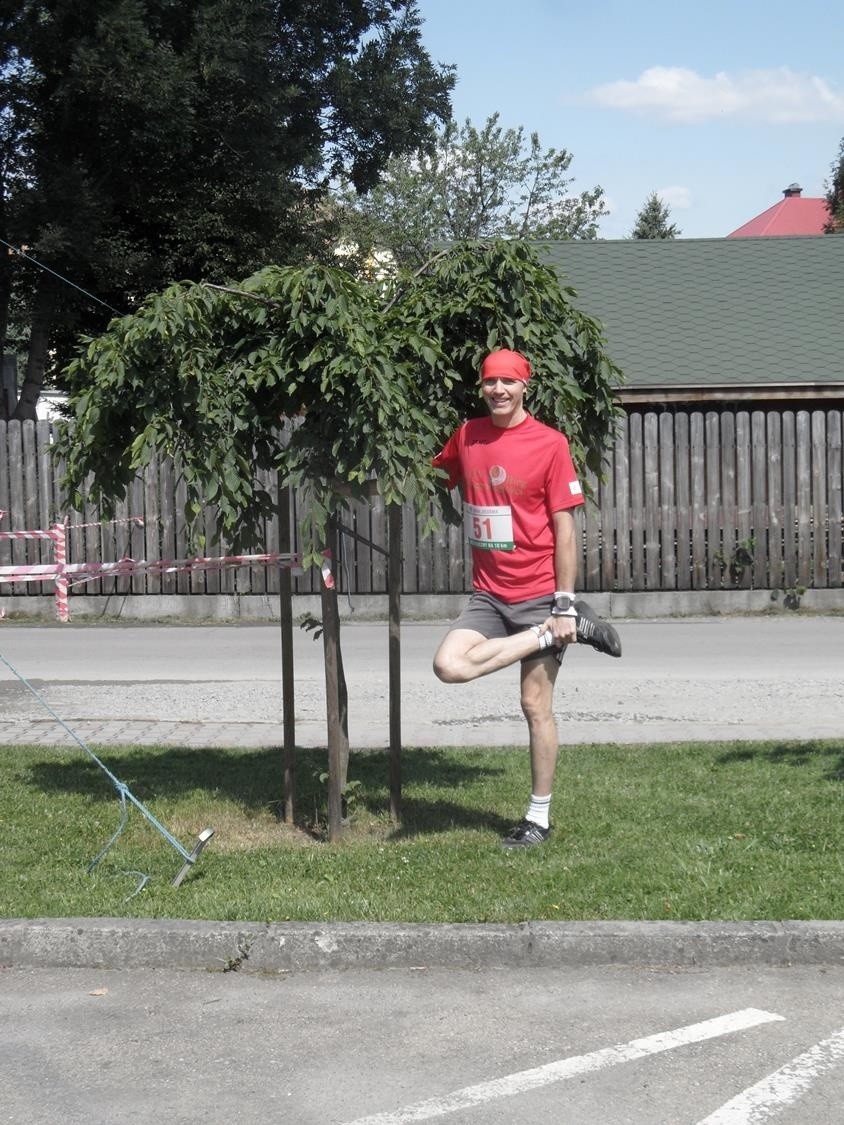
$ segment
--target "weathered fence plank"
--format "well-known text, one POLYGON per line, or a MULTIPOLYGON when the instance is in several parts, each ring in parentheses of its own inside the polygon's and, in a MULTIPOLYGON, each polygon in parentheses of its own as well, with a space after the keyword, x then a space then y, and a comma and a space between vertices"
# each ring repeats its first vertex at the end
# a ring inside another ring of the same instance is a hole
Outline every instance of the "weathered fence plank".
POLYGON ((625 417, 621 420, 614 443, 613 456, 613 465, 615 477, 616 520, 616 569, 615 586, 609 585, 606 589, 630 590, 632 586, 631 579, 631 539, 629 436, 629 419, 625 417))
POLYGON ((690 415, 689 435, 690 449, 690 504, 692 587, 697 590, 706 588, 707 578, 707 517, 705 423, 704 414, 696 411, 690 415))
POLYGON ((720 582, 720 566, 718 560, 723 551, 723 518, 722 514, 723 500, 721 451, 721 432, 720 417, 716 411, 708 411, 705 418, 705 440, 707 507, 707 549, 706 570, 709 588, 717 588, 720 582))
MULTIPOLYGON (((736 541, 733 560, 739 567, 749 551, 752 556, 752 485, 751 470, 752 460, 750 416, 746 410, 736 412, 735 439, 736 522, 736 541)), ((745 567, 738 585, 745 588, 752 586, 753 572, 751 567, 745 567)))
POLYGON ((601 529, 600 484, 596 476, 591 473, 586 476, 589 494, 595 499, 587 499, 581 519, 583 531, 582 538, 581 586, 587 591, 601 589, 601 529))
MULTIPOLYGON (((10 423, 8 429, 8 477, 9 481, 7 522, 4 527, 9 530, 31 530, 26 528, 24 494, 22 485, 25 481, 22 445, 22 426, 10 423)), ((11 543, 11 553, 10 564, 15 565, 38 562, 39 557, 37 550, 32 549, 32 541, 13 539, 11 543)), ((16 583, 11 588, 13 594, 26 594, 28 584, 16 583)))
POLYGON ((645 590, 646 575, 645 562, 645 505, 644 482, 644 428, 642 415, 638 412, 631 415, 629 420, 630 512, 632 560, 631 590, 645 590))
POLYGON ((651 590, 658 589, 661 581, 660 568, 661 564, 660 553, 659 450, 658 425, 658 415, 651 413, 646 413, 643 420, 644 471, 645 547, 645 575, 646 589, 651 590))
POLYGON ((767 488, 768 466, 765 415, 763 411, 753 411, 750 419, 751 443, 751 475, 752 537, 754 541, 752 571, 752 585, 757 588, 766 588, 768 584, 769 532, 769 523, 767 501, 767 488))
MULTIPOLYGON (((728 568, 734 559, 738 542, 740 537, 737 533, 738 516, 737 445, 737 431, 740 427, 734 414, 722 414, 720 419, 721 431, 721 566, 728 568)), ((722 584, 729 585, 729 570, 722 577, 722 584)))
POLYGON ((782 461, 782 419, 779 413, 769 412, 766 417, 766 442, 767 464, 766 485, 767 493, 768 539, 767 545, 768 563, 768 581, 772 589, 779 590, 783 585, 784 563, 783 553, 784 541, 784 531, 782 461))
POLYGON ((796 479, 797 501, 797 555, 798 565, 797 578, 800 584, 806 587, 810 587, 812 572, 812 560, 811 465, 812 456, 811 441, 811 419, 808 411, 798 411, 796 418, 796 479))
POLYGON ((794 588, 798 579, 797 540, 797 437, 795 412, 791 411, 784 411, 782 417, 782 470, 783 492, 783 589, 794 588))
POLYGON ((688 413, 676 414, 674 421, 674 444, 673 455, 675 478, 675 493, 674 516, 677 573, 676 588, 680 590, 688 590, 692 583, 692 572, 691 551, 693 519, 691 507, 690 424, 688 413))
POLYGON ((829 563, 828 586, 836 589, 842 585, 842 537, 844 537, 844 523, 842 517, 842 413, 838 411, 829 411, 827 417, 827 499, 829 534, 829 563))
POLYGON ((661 560, 661 578, 656 580, 666 589, 675 589, 677 585, 677 544, 674 446, 674 417, 669 413, 662 413, 658 419, 659 442, 658 446, 659 464, 658 480, 659 496, 659 536, 661 560))
POLYGON ((812 451, 812 468, 811 481, 812 493, 811 516, 813 559, 812 570, 812 585, 819 589, 827 585, 828 552, 827 547, 827 491, 826 458, 827 454, 826 415, 823 410, 814 410, 811 417, 812 451))
POLYGON ((615 493, 615 476, 611 459, 605 467, 600 487, 599 503, 600 507, 600 523, 601 535, 598 558, 599 590, 614 589, 617 570, 617 535, 615 515, 617 508, 617 501, 615 493))

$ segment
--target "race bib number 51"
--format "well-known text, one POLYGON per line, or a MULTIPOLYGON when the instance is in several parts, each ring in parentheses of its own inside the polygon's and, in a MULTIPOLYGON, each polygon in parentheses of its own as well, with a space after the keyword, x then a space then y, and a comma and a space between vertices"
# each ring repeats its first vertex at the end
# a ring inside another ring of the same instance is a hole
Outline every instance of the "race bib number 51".
POLYGON ((464 518, 469 544, 474 548, 486 550, 502 550, 511 551, 515 549, 511 510, 510 506, 484 506, 464 504, 464 518))

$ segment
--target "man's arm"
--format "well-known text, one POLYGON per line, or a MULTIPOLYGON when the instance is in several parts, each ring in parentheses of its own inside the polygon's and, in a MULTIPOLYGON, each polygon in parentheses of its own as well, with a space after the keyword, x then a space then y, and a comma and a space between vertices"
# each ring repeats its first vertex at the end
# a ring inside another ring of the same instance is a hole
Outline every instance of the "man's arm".
MULTIPOLYGON (((574 593, 578 567, 578 556, 575 520, 572 509, 565 509, 553 513, 553 525, 555 538, 554 559, 556 579, 556 590, 574 593)), ((551 630, 556 640, 563 643, 571 643, 576 641, 576 620, 574 616, 555 616, 549 618, 551 630)))

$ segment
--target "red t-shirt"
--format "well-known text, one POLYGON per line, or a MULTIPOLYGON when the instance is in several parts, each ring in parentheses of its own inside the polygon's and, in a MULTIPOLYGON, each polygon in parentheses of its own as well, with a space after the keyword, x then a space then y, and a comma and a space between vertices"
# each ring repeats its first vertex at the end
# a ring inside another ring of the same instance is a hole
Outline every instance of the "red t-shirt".
POLYGON ((553 595, 555 584, 553 513, 583 504, 582 492, 564 435, 529 416, 513 428, 497 428, 488 417, 469 420, 455 432, 432 463, 448 472, 450 488, 459 485, 463 499, 465 527, 472 549, 474 587, 509 603, 553 595))

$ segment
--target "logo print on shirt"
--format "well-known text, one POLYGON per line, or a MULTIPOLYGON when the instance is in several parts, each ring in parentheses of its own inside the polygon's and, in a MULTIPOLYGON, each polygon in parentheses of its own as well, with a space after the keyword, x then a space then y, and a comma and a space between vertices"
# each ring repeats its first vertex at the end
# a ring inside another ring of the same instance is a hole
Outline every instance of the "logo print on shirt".
POLYGON ((507 477, 506 471, 502 466, 496 465, 489 468, 489 477, 491 484, 495 487, 503 485, 507 477))

